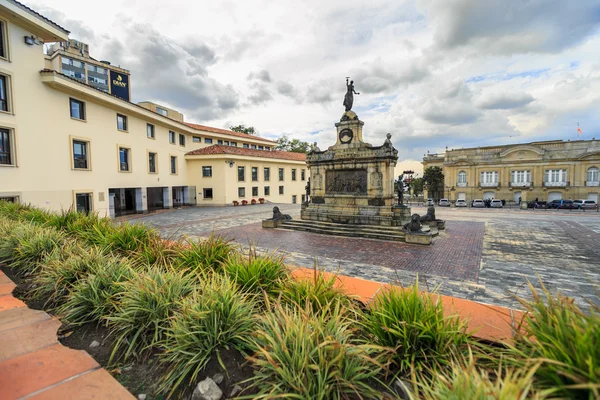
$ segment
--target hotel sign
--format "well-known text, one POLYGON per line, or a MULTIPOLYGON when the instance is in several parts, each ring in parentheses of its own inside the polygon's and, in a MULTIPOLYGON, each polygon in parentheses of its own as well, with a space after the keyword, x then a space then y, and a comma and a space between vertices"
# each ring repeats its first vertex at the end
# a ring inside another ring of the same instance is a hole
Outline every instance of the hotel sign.
POLYGON ((129 79, 128 75, 122 74, 116 71, 110 70, 110 84, 111 88, 110 92, 114 95, 123 99, 129 101, 129 83, 128 79, 129 79))

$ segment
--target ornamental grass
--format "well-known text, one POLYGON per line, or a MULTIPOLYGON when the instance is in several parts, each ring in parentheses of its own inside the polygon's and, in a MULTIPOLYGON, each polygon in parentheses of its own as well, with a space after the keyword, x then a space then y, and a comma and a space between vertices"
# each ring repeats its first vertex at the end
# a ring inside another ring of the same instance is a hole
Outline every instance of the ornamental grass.
POLYGON ((210 237, 194 240, 188 238, 183 241, 182 245, 176 249, 176 253, 174 257, 174 265, 180 268, 199 271, 212 270, 221 270, 223 263, 235 249, 231 241, 221 236, 213 234, 210 237))
POLYGON ((242 291, 251 293, 275 295, 289 279, 289 272, 287 267, 284 263, 284 257, 273 253, 269 253, 262 255, 258 255, 255 249, 249 248, 247 256, 237 252, 232 252, 223 263, 222 267, 225 273, 227 274, 238 284, 242 291))
POLYGON ((255 330, 257 320, 253 315, 256 309, 255 296, 240 291, 237 284, 229 277, 218 274, 211 274, 204 277, 195 292, 181 301, 180 310, 174 315, 165 331, 165 340, 160 344, 164 351, 161 360, 169 365, 161 383, 162 390, 168 391, 170 395, 184 383, 195 382, 199 374, 212 358, 216 357, 223 367, 219 350, 234 348, 243 352, 247 350, 248 339, 255 330))

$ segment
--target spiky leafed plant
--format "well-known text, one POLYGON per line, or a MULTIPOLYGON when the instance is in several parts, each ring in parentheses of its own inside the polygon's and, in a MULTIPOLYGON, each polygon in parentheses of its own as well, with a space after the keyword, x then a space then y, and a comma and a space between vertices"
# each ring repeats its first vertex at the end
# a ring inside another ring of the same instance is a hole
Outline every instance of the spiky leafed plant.
POLYGON ((208 269, 211 270, 220 270, 223 263, 234 249, 232 242, 224 237, 212 234, 210 237, 197 240, 186 239, 181 247, 177 250, 173 263, 181 268, 203 271, 208 269))
POLYGON ((283 284, 289 279, 289 272, 283 257, 274 253, 261 255, 257 254, 256 250, 251 248, 246 256, 240 253, 232 252, 228 257, 223 264, 224 271, 238 284, 243 291, 253 293, 262 294, 263 291, 268 294, 272 295, 278 293, 283 284))

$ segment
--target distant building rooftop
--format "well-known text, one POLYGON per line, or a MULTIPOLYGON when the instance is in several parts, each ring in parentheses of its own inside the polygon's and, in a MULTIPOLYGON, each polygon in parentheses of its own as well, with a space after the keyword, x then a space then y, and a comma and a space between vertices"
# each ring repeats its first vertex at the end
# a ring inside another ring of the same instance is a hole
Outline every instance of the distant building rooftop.
POLYGON ((237 147, 218 145, 211 146, 199 149, 187 153, 185 154, 190 156, 199 155, 221 155, 219 154, 269 158, 303 162, 307 159, 305 153, 300 153, 280 151, 274 151, 251 149, 237 147))

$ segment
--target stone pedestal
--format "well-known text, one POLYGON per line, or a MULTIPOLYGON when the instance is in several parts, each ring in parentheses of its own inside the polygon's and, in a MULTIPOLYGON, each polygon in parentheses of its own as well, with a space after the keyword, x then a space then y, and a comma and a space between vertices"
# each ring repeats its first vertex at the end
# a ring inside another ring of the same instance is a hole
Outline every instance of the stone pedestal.
POLYGON ((262 227, 265 228, 269 228, 273 229, 275 228, 279 228, 282 222, 281 220, 276 220, 268 219, 262 221, 262 227))
POLYGON ((405 238, 406 243, 425 245, 430 245, 432 242, 432 234, 406 233, 405 238))
POLYGON ((402 207, 397 205, 392 207, 392 209, 394 216, 394 222, 398 222, 394 225, 398 226, 402 226, 407 223, 410 222, 411 216, 411 208, 406 206, 402 207))
MULTIPOLYGON (((382 146, 372 146, 362 140, 362 129, 364 124, 352 110, 344 113, 340 121, 335 124, 338 133, 336 144, 323 151, 313 151, 307 155, 307 164, 310 172, 311 192, 311 202, 301 210, 301 219, 348 224, 367 225, 400 226, 408 220, 403 211, 397 212, 391 208, 395 205, 394 182, 394 170, 397 160, 397 151, 388 139, 382 146)), ((410 217, 410 208, 406 211, 410 217)))

